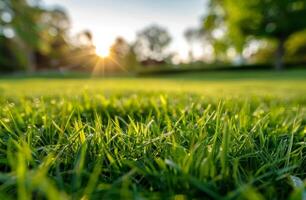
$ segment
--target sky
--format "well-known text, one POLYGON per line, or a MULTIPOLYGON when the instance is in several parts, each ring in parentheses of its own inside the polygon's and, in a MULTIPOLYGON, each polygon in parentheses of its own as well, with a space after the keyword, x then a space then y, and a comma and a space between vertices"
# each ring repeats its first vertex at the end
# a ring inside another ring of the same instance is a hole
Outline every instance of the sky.
MULTIPOLYGON (((46 0, 44 1, 47 6, 54 6, 56 5, 65 8, 72 22, 72 29, 71 34, 75 34, 83 30, 90 30, 93 34, 95 45, 101 50, 107 50, 118 36, 125 38, 129 42, 135 41, 137 33, 147 26, 154 24, 167 28, 173 39, 169 51, 178 53, 182 59, 187 58, 189 46, 184 37, 184 31, 190 27, 199 27, 201 23, 200 19, 205 13, 205 4, 206 0, 46 0)), ((202 51, 200 45, 193 46, 196 56, 200 56, 202 51)))

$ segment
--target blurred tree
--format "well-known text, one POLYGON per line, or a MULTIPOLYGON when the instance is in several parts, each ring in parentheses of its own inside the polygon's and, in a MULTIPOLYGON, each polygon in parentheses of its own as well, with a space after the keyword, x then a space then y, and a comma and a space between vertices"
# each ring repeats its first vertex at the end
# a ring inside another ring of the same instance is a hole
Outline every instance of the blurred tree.
POLYGON ((149 59, 158 60, 162 60, 167 56, 165 52, 166 46, 167 48, 171 41, 171 37, 167 30, 164 28, 156 25, 152 25, 139 32, 137 35, 137 39, 135 45, 135 51, 138 57, 138 59, 143 60, 149 59))
POLYGON ((227 62, 232 59, 227 55, 229 50, 234 50, 235 53, 241 61, 244 62, 243 51, 247 43, 246 36, 235 26, 229 23, 231 16, 227 13, 229 12, 227 4, 227 0, 209 0, 209 9, 207 15, 204 17, 203 28, 205 30, 204 34, 206 42, 213 46, 215 58, 217 62, 227 62))
POLYGON ((111 46, 110 51, 110 56, 117 59, 119 61, 123 59, 128 53, 130 48, 128 43, 121 37, 118 37, 115 41, 113 45, 111 46))
POLYGON ((43 29, 40 34, 44 41, 44 42, 48 43, 48 48, 43 52, 37 52, 38 56, 43 57, 47 60, 43 63, 38 63, 39 65, 47 67, 48 66, 53 67, 57 67, 61 65, 65 65, 68 62, 66 58, 70 51, 70 44, 68 34, 70 27, 70 21, 67 15, 63 9, 57 7, 51 10, 47 10, 43 13, 41 17, 40 22, 44 28, 43 29))
POLYGON ((19 52, 14 52, 20 57, 19 61, 22 66, 30 71, 34 71, 36 67, 36 62, 35 51, 45 51, 47 48, 47 43, 44 43, 42 39, 39 35, 42 28, 41 24, 39 22, 40 17, 43 11, 38 5, 36 1, 30 6, 27 0, 5 0, 7 12, 11 13, 12 17, 12 22, 7 26, 10 26, 14 32, 14 41, 18 47, 19 52))
POLYGON ((303 31, 296 33, 290 36, 285 45, 287 50, 286 60, 290 61, 291 62, 306 62, 306 30, 303 30, 303 31))
POLYGON ((16 61, 16 57, 15 56, 12 52, 13 52, 12 45, 12 40, 2 35, 0 35, 0 71, 4 71, 7 72, 15 70, 17 70, 18 64, 16 61))
POLYGON ((263 39, 259 40, 254 40, 249 42, 246 49, 245 48, 245 53, 247 53, 249 54, 248 59, 249 63, 254 64, 272 64, 273 66, 275 51, 277 47, 277 43, 275 41, 267 39, 263 39), (256 47, 251 47, 254 46, 254 43, 256 47))
POLYGON ((283 68, 283 60, 285 53, 285 43, 291 35, 306 28, 306 20, 300 20, 306 18, 306 0, 247 0, 249 1, 241 0, 211 0, 211 5, 214 9, 205 22, 206 25, 225 24, 230 34, 234 33, 235 37, 231 37, 236 40, 234 44, 243 44, 243 36, 250 36, 263 37, 277 40, 278 45, 276 51, 275 67, 279 70, 283 68))
POLYGON ((16 35, 14 30, 12 26, 13 13, 11 9, 10 1, 8 0, 2 0, 4 1, 0 1, 0 53, 1 51, 0 58, 0 70, 3 71, 10 71, 18 69, 21 65, 25 66, 25 61, 22 57, 21 49, 17 48, 15 48, 16 45, 14 41, 15 35, 16 35))
POLYGON ((72 42, 74 49, 74 51, 82 51, 82 54, 95 54, 95 47, 93 43, 93 38, 92 33, 88 30, 84 30, 80 32, 74 37, 74 38, 72 42))
POLYGON ((193 47, 194 43, 198 40, 200 39, 201 35, 201 31, 199 29, 193 28, 189 28, 185 30, 184 34, 185 38, 189 45, 189 60, 192 61, 194 60, 193 47))
POLYGON ((8 2, 5 0, 4 1, 0 1, 0 71, 10 71, 15 70, 18 65, 14 56, 12 46, 12 37, 14 37, 14 33, 10 25, 10 24, 12 20, 12 16, 11 12, 9 12, 8 2))
POLYGON ((70 69, 90 71, 96 64, 99 58, 98 57, 96 53, 96 49, 93 43, 93 37, 92 33, 88 30, 83 30, 73 37, 71 42, 72 48, 71 52, 69 52, 73 55, 69 57, 69 65, 65 68, 70 69))
POLYGON ((70 24, 67 16, 63 10, 58 8, 52 9, 44 9, 40 4, 40 0, 34 0, 29 3, 29 1, 23 0, 4 0, 3 6, 0 6, 2 16, 1 18, 0 29, 5 30, 1 34, 10 40, 9 46, 6 44, 6 48, 14 58, 13 60, 22 68, 31 71, 37 70, 38 65, 46 67, 52 62, 64 58, 64 51, 68 51, 67 32, 70 24))
POLYGON ((136 68, 138 65, 137 59, 134 50, 122 37, 118 37, 113 44, 110 49, 110 58, 115 61, 115 64, 119 65, 119 66, 121 69, 131 71, 136 70, 136 68))

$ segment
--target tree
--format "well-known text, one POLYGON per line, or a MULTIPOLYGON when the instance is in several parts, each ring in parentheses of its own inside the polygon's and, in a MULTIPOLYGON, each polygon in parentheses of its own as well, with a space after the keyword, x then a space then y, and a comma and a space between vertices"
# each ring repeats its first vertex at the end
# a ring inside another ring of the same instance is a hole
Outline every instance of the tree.
POLYGON ((222 0, 219 5, 223 7, 225 11, 224 18, 228 25, 229 26, 235 29, 243 35, 275 39, 278 44, 275 54, 276 54, 275 65, 276 69, 280 70, 284 68, 285 43, 290 36, 295 33, 301 31, 306 28, 306 4, 306 0, 247 0, 249 1, 241 0, 222 0))
POLYGON ((83 30, 77 34, 73 37, 71 42, 72 46, 71 55, 69 61, 69 65, 64 68, 74 69, 78 69, 88 71, 86 70, 91 70, 91 69, 96 63, 99 58, 96 53, 96 48, 93 43, 93 37, 92 33, 88 30, 83 30))
POLYGON ((193 50, 193 46, 194 42, 198 40, 199 39, 201 35, 201 31, 197 29, 193 28, 189 28, 185 30, 184 34, 185 38, 189 45, 189 60, 192 61, 194 60, 193 50))
POLYGON ((43 42, 46 44, 46 48, 42 51, 36 51, 36 55, 39 59, 40 57, 44 58, 44 62, 40 63, 38 59, 37 61, 39 66, 45 67, 57 67, 61 65, 65 65, 67 62, 67 58, 66 58, 70 51, 70 45, 69 40, 68 33, 70 26, 70 21, 65 11, 59 7, 55 7, 54 9, 46 10, 42 13, 39 22, 44 27, 41 31, 39 35, 40 38, 43 38, 43 42))
POLYGON ((137 55, 140 60, 153 59, 157 60, 161 60, 167 57, 165 51, 171 41, 171 37, 167 30, 164 28, 157 25, 152 25, 139 32, 137 35, 137 39, 135 45, 135 50, 137 55))
POLYGON ((5 0, 6 7, 13 17, 11 22, 9 25, 14 31, 15 35, 14 40, 16 45, 21 52, 19 54, 25 62, 22 62, 22 65, 26 65, 23 67, 30 71, 34 71, 36 67, 35 51, 43 51, 46 47, 47 44, 43 42, 42 38, 39 36, 42 28, 39 22, 40 17, 43 11, 37 4, 29 5, 28 1, 24 0, 5 0))
POLYGON ((110 51, 110 55, 113 59, 114 58, 119 61, 123 60, 129 52, 130 48, 129 44, 121 37, 117 37, 113 45, 111 46, 110 51))
POLYGON ((243 58, 242 54, 245 47, 247 43, 246 36, 241 32, 239 28, 230 23, 232 15, 234 15, 233 11, 230 11, 226 0, 210 0, 209 5, 208 14, 204 17, 203 26, 204 32, 204 37, 206 41, 212 45, 214 49, 215 59, 222 62, 226 61, 229 59, 227 55, 227 50, 233 48, 239 56, 241 58, 243 58))
POLYGON ((305 30, 292 35, 288 40, 286 43, 286 49, 287 51, 286 60, 288 60, 292 62, 301 62, 305 63, 306 61, 306 28, 305 30))
POLYGON ((30 3, 26 0, 3 0, 4 4, 0 9, 1 13, 5 13, 6 18, 5 22, 0 22, 0 29, 10 30, 10 34, 12 37, 8 38, 11 40, 10 45, 8 50, 14 54, 14 60, 17 60, 19 65, 23 68, 29 71, 35 71, 40 60, 42 65, 46 66, 51 62, 50 59, 58 59, 64 55, 63 51, 68 49, 67 37, 67 33, 70 24, 67 15, 63 10, 58 8, 52 9, 46 9, 41 6, 39 0, 34 0, 30 3))
POLYGON ((124 38, 120 37, 118 37, 113 44, 110 49, 110 56, 111 61, 113 61, 115 65, 123 70, 134 70, 137 64, 136 56, 134 52, 132 47, 126 42, 124 38))

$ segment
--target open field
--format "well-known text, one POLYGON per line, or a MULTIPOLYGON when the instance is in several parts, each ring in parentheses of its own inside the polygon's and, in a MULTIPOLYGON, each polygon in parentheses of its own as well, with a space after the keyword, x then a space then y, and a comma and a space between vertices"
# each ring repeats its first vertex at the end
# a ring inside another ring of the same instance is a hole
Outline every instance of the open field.
POLYGON ((107 78, 43 78, 37 77, 29 78, 7 77, 0 80, 0 199, 32 199, 154 199, 158 198, 193 199, 301 199, 303 195, 305 200, 306 157, 306 70, 281 72, 262 72, 194 73, 142 78, 127 77, 107 78))

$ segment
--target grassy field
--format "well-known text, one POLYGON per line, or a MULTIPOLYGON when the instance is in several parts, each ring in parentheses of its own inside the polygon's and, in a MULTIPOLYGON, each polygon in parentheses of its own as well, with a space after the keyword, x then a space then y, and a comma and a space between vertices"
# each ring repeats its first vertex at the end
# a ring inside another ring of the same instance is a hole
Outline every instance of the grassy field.
POLYGON ((0 199, 103 199, 286 199, 305 199, 306 155, 306 70, 281 72, 246 72, 194 73, 142 78, 127 77, 107 78, 76 78, 6 77, 0 80, 0 199))

